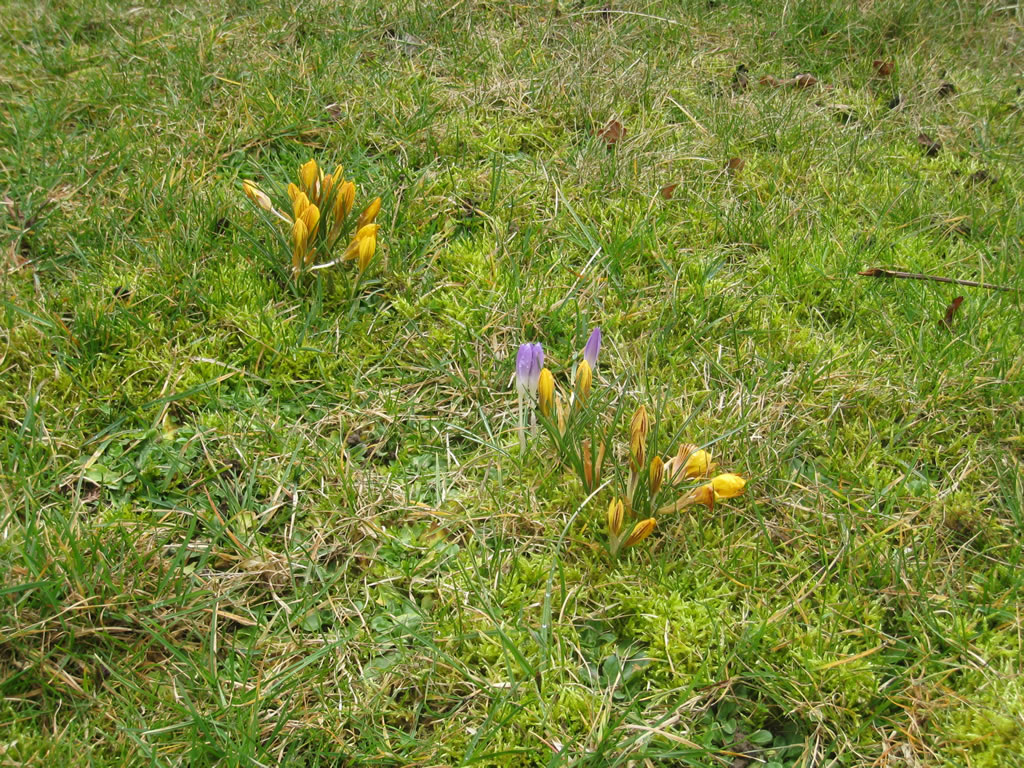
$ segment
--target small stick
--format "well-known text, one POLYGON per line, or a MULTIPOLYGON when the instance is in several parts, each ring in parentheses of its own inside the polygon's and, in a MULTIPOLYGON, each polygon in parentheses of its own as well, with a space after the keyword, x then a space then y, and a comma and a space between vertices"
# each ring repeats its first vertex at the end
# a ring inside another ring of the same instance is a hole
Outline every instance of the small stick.
POLYGON ((991 290, 1006 291, 1013 291, 1013 288, 988 283, 950 278, 946 277, 892 270, 876 267, 856 273, 861 276, 900 278, 942 282, 972 287, 978 287, 991 290))

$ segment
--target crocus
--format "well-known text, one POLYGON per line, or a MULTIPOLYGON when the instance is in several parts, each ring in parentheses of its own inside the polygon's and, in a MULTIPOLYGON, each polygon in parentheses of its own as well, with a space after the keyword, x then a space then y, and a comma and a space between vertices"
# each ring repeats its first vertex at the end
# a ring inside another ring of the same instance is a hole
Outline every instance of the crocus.
POLYGON ((545 417, 549 417, 551 413, 554 396, 554 379, 550 370, 544 367, 540 373, 538 385, 538 405, 541 412, 545 417))
POLYGON ((578 366, 576 374, 576 386, 579 396, 580 402, 584 401, 589 395, 592 384, 592 371, 591 367, 587 361, 583 359, 578 366))
POLYGON ((375 219, 381 208, 381 198, 377 197, 368 205, 360 215, 357 221, 357 229, 374 222, 375 219))
POLYGON ((621 533, 624 520, 624 506, 621 499, 613 499, 608 510, 608 529, 611 536, 618 537, 621 533))
POLYGON ((650 463, 649 472, 649 492, 652 498, 657 495, 662 483, 664 474, 664 465, 661 457, 655 456, 650 463))
POLYGON ((653 517, 637 522, 629 536, 623 544, 623 548, 627 548, 635 545, 647 538, 653 531, 656 525, 656 521, 653 517))
POLYGON ((715 476, 711 482, 716 498, 725 499, 734 498, 743 494, 745 488, 746 480, 739 475, 731 473, 726 473, 715 476))
MULTIPOLYGON (((542 345, 538 342, 533 344, 527 343, 520 345, 516 360, 516 376, 520 434, 520 448, 525 451, 526 446, 524 396, 528 394, 533 400, 537 397, 544 357, 542 345)), ((536 424, 534 413, 534 425, 536 424)))
POLYGON ((265 211, 270 212, 274 209, 269 197, 251 182, 247 181, 243 181, 243 189, 247 197, 258 206, 265 211))
POLYGON ((541 343, 525 343, 520 346, 517 354, 516 365, 516 375, 518 390, 521 396, 527 393, 536 398, 541 371, 543 367, 544 355, 541 343))
POLYGON ((311 159, 300 167, 300 179, 304 192, 309 196, 316 196, 316 191, 315 186, 319 178, 320 171, 315 159, 311 159))
POLYGON ((591 333, 583 351, 583 357, 587 362, 592 371, 596 374, 597 368, 598 357, 600 349, 602 337, 600 327, 595 327, 591 333))

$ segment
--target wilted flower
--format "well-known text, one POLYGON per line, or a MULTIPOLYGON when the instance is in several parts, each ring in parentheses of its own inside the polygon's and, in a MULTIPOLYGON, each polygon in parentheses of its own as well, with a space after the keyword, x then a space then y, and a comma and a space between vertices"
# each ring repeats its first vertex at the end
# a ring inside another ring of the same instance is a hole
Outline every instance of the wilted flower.
POLYGON ((585 346, 583 352, 583 359, 587 362, 593 373, 597 371, 598 357, 601 345, 602 337, 600 327, 595 327, 591 333, 585 346))
POLYGON ((711 461, 711 455, 707 450, 699 449, 694 444, 680 444, 677 454, 665 462, 665 478, 671 485, 676 485, 686 480, 693 480, 707 475, 714 465, 711 461))
POLYGON ((600 484, 601 472, 604 457, 607 448, 603 442, 598 445, 596 456, 592 454, 590 440, 584 440, 581 444, 581 457, 584 479, 584 486, 587 491, 591 491, 600 484))

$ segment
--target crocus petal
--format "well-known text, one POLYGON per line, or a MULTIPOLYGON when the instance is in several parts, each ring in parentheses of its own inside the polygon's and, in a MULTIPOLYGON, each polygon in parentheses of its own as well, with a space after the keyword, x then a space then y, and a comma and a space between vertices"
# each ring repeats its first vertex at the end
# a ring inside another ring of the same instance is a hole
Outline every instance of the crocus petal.
POLYGON ((591 333, 583 351, 583 357, 588 363, 593 372, 597 372, 597 364, 602 338, 600 327, 595 327, 591 333))
POLYGON ((543 369, 544 355, 542 346, 540 342, 533 344, 530 354, 529 369, 527 383, 531 396, 537 398, 540 376, 543 369))
POLYGON ((532 359, 532 345, 528 343, 520 344, 517 354, 515 371, 517 387, 521 395, 526 393, 528 387, 527 383, 529 378, 532 359))

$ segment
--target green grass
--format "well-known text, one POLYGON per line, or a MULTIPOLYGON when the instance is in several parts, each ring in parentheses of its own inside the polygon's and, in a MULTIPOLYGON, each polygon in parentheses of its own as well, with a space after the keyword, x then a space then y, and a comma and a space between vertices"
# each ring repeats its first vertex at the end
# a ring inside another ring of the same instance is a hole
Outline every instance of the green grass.
POLYGON ((1024 16, 1012 2, 746 2, 482 3, 30 2, 9 0, 0 37, 0 222, 0 764, 102 766, 575 765, 779 766, 1014 766, 1024 759, 1021 594, 1024 515, 1024 204, 1024 16), (628 414, 641 402, 660 412, 658 452, 672 454, 671 434, 712 447, 720 466, 750 478, 746 497, 664 519, 648 542, 612 564, 601 547, 610 487, 588 500, 539 439, 520 455, 511 377, 517 344, 541 340, 558 378, 574 364, 592 325, 605 330, 598 387, 628 414), (241 178, 279 186, 308 158, 343 163, 365 198, 383 194, 379 255, 354 306, 339 275, 293 286, 270 258, 274 242, 240 192, 241 178), (855 275, 873 265, 1004 285, 1010 292, 855 275), (811 89, 762 87, 760 77, 817 76, 811 89), (613 148, 594 135, 614 117, 627 133, 613 148), (966 297, 948 329, 939 322, 955 296, 966 297), (932 158, 916 142, 922 131, 943 144, 932 158), (894 60, 892 77, 876 77, 873 59, 894 60), (749 90, 732 87, 737 65, 748 67, 749 90))

